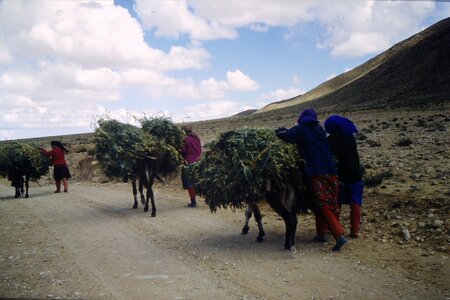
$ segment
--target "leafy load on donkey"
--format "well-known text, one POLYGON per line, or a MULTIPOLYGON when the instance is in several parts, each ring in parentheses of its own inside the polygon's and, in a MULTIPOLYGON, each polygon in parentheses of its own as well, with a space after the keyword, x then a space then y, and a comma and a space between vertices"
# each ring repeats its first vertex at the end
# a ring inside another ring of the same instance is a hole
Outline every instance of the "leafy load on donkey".
POLYGON ((140 120, 143 126, 142 129, 135 126, 110 119, 100 119, 94 134, 96 147, 96 157, 106 174, 111 177, 119 177, 125 180, 136 175, 136 162, 138 159, 149 158, 158 160, 158 173, 165 175, 175 171, 181 163, 181 158, 178 151, 182 142, 184 132, 180 129, 177 131, 173 129, 174 125, 170 121, 160 118, 145 118, 140 120), (165 132, 170 132, 171 137, 165 137, 165 132))
POLYGON ((167 119, 161 118, 144 118, 140 120, 142 129, 132 125, 119 122, 115 120, 107 119, 100 119, 98 122, 98 127, 95 131, 96 156, 106 174, 111 177, 118 177, 126 181, 130 179, 132 184, 134 200, 133 208, 138 208, 137 191, 139 189, 141 201, 144 206, 144 211, 148 211, 149 205, 151 199, 152 209, 151 217, 156 215, 156 210, 152 186, 155 179, 163 180, 158 175, 164 176, 175 171, 181 165, 182 159, 179 151, 181 148, 184 132, 177 126, 167 119), (143 192, 144 186, 147 190, 145 197, 143 192), (139 188, 136 188, 136 181, 139 180, 139 188))
POLYGON ((219 208, 241 209, 249 202, 257 202, 264 198, 265 194, 268 189, 267 185, 270 184, 270 190, 281 191, 289 180, 293 172, 298 172, 298 156, 296 148, 279 140, 272 129, 264 128, 244 128, 233 131, 229 131, 221 134, 218 139, 207 146, 208 150, 200 161, 192 167, 191 172, 195 179, 197 192, 204 197, 212 212, 219 208))
POLYGON ((6 177, 11 181, 11 185, 16 188, 16 192, 15 196, 18 197, 23 191, 24 183, 27 188, 26 193, 26 197, 28 197, 28 180, 31 179, 36 180, 48 173, 51 160, 43 155, 38 148, 28 144, 16 142, 6 142, 0 144, 0 176, 6 177))

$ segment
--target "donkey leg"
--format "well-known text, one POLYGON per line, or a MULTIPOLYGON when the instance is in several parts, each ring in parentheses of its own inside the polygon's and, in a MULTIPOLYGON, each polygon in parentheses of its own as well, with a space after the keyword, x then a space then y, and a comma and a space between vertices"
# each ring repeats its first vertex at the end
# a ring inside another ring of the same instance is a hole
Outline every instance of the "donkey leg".
POLYGON ((295 213, 289 213, 288 217, 288 221, 286 224, 286 231, 285 248, 291 252, 292 254, 296 254, 295 237, 296 229, 298 222, 297 217, 295 213))
POLYGON ((26 176, 25 181, 25 198, 29 198, 28 189, 29 191, 29 178, 30 177, 26 176))
POLYGON ((137 180, 133 179, 131 181, 132 186, 132 190, 134 199, 133 209, 136 209, 138 207, 137 194, 136 181, 137 180))
POLYGON ((156 216, 156 210, 154 198, 154 195, 152 187, 149 187, 147 190, 147 202, 146 206, 148 210, 148 201, 150 198, 151 202, 152 208, 151 216, 154 217, 156 216))
POLYGON ((297 217, 295 211, 291 212, 287 210, 287 209, 283 207, 279 207, 278 214, 282 217, 285 224, 285 249, 289 250, 294 253, 296 252, 295 245, 295 234, 298 221, 297 222, 297 217))
MULTIPOLYGON (((141 204, 144 205, 145 205, 148 200, 148 198, 146 201, 146 199, 143 192, 144 187, 143 184, 142 180, 144 180, 140 178, 139 181, 139 185, 138 189, 140 194, 141 204)), ((148 204, 147 206, 147 210, 144 211, 147 211, 148 209, 148 204)))
POLYGON ((259 233, 258 232, 257 240, 258 242, 262 242, 265 235, 265 234, 262 223, 262 217, 258 206, 256 205, 258 204, 253 204, 253 208, 254 214, 255 219, 258 225, 259 233))
POLYGON ((247 205, 245 212, 245 223, 242 229, 242 234, 247 234, 249 230, 249 220, 252 216, 252 207, 251 205, 247 205))
POLYGON ((15 186, 15 198, 17 198, 21 196, 20 189, 19 187, 15 186))

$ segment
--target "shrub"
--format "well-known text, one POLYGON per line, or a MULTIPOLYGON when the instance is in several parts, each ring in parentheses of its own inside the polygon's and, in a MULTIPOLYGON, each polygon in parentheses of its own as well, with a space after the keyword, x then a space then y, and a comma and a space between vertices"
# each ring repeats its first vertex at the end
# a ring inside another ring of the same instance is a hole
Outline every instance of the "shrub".
POLYGON ((411 145, 413 142, 408 138, 400 138, 396 143, 397 146, 404 147, 411 145))

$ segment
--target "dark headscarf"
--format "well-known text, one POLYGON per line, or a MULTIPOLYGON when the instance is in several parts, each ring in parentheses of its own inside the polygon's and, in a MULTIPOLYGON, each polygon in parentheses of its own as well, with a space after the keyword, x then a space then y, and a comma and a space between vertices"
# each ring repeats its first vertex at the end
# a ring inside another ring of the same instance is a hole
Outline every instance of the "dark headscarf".
POLYGON ((333 115, 326 119, 324 126, 326 130, 329 134, 341 133, 347 135, 351 135, 358 132, 358 131, 354 123, 347 118, 337 115, 333 115))
POLYGON ((298 124, 311 123, 318 123, 317 113, 316 113, 314 109, 310 108, 305 110, 300 114, 300 115, 298 119, 298 124))
POLYGON ((50 143, 52 147, 57 147, 64 151, 66 153, 68 153, 69 152, 60 141, 51 141, 51 143, 50 143))

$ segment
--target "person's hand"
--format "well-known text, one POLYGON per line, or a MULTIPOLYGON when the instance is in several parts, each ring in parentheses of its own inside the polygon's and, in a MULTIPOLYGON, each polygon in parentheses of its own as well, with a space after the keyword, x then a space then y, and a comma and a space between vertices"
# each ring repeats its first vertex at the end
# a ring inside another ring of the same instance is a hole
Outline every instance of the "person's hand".
POLYGON ((276 136, 279 137, 280 137, 286 134, 287 133, 287 129, 283 127, 279 127, 281 128, 277 128, 275 131, 276 136))

